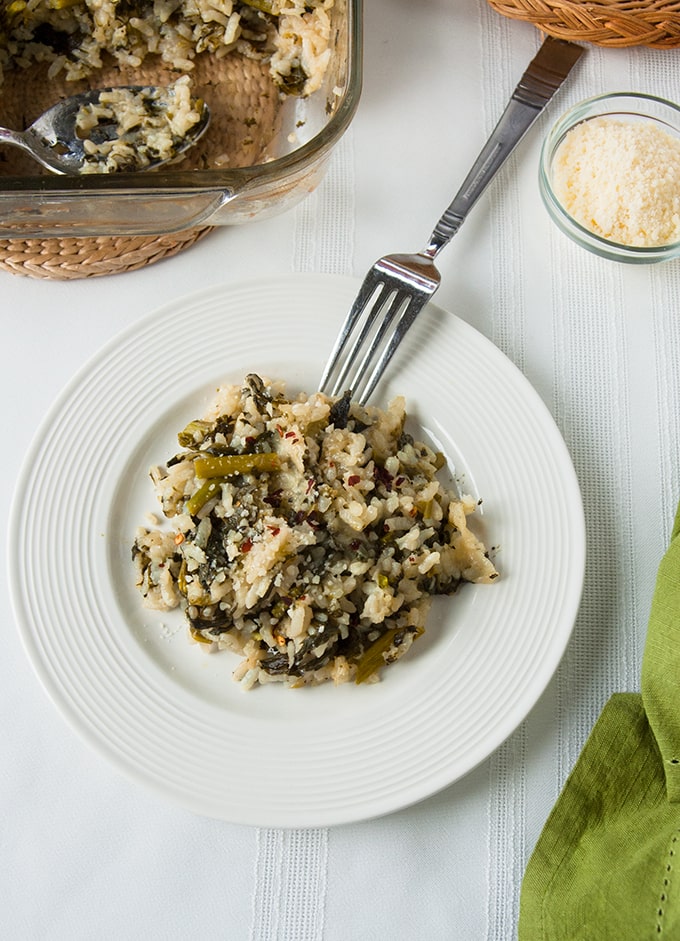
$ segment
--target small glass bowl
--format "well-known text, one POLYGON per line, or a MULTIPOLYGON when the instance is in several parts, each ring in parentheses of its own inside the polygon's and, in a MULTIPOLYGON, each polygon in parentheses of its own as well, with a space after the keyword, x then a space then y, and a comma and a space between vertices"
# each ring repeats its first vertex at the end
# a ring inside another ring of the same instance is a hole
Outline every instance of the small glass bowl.
POLYGON ((557 152, 567 133, 578 124, 595 118, 606 117, 619 118, 627 122, 651 122, 673 136, 680 138, 680 106, 659 97, 640 93, 622 92, 602 95, 587 99, 574 106, 558 120, 547 135, 541 151, 539 173, 539 188, 544 203, 552 219, 563 232, 579 245, 601 257, 620 262, 636 264, 649 264, 670 260, 680 256, 680 241, 652 247, 643 247, 617 243, 594 233, 574 219, 565 209, 555 194, 552 184, 552 172, 557 152))

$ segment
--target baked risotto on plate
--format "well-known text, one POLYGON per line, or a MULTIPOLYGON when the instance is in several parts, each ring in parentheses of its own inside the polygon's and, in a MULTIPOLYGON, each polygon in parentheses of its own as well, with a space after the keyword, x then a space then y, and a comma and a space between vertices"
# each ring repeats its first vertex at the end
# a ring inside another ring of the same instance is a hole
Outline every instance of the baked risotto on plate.
POLYGON ((207 415, 192 422, 177 436, 182 450, 150 473, 166 522, 139 528, 133 547, 137 584, 147 606, 158 609, 183 608, 193 640, 213 650, 232 650, 242 657, 233 677, 246 688, 278 680, 292 687, 326 681, 376 681, 382 668, 403 656, 423 630, 432 595, 453 593, 464 582, 489 583, 499 576, 486 548, 467 525, 477 501, 449 490, 436 478, 445 458, 404 431, 406 414, 404 398, 395 398, 386 410, 354 403, 348 395, 335 399, 319 393, 288 398, 283 385, 250 374, 242 384, 222 387, 207 415))

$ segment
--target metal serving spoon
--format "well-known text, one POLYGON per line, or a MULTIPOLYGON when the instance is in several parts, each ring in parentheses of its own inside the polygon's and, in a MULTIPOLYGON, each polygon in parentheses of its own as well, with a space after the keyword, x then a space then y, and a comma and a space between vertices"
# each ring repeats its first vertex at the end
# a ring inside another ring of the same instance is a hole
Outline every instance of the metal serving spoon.
MULTIPOLYGON (((0 127, 0 144, 8 144, 20 147, 50 171, 60 174, 79 175, 88 162, 83 138, 79 134, 76 125, 76 120, 82 106, 97 104, 104 93, 115 91, 129 91, 140 95, 158 110, 159 105, 153 99, 166 92, 165 88, 154 86, 118 86, 117 88, 95 89, 63 99, 51 107, 28 128, 21 132, 0 127)), ((209 107, 203 102, 197 102, 200 112, 200 120, 188 130, 186 134, 173 142, 171 153, 160 158, 149 155, 149 162, 142 169, 146 170, 158 167, 174 159, 196 143, 205 131, 210 120, 209 107)), ((96 145, 115 139, 119 136, 116 122, 110 121, 92 129, 88 136, 96 145)), ((138 144, 143 145, 144 129, 126 131, 125 140, 135 145, 135 135, 138 135, 138 144)))

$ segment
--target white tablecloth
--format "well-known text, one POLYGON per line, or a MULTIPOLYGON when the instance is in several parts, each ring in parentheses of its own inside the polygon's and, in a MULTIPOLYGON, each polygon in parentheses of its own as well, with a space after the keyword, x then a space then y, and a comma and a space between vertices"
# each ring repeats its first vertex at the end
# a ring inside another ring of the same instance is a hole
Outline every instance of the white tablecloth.
MULTIPOLYGON (((605 91, 637 89, 680 100, 678 52, 591 49, 575 75, 519 148, 440 260, 442 283, 437 302, 461 316, 494 341, 526 374, 553 413, 570 450, 582 489, 587 521, 588 551, 584 596, 572 640, 553 680, 528 717, 499 750, 462 780, 415 807, 369 822, 313 831, 260 830, 196 817, 164 802, 122 777, 68 728, 41 689, 21 646, 9 602, 5 559, 0 567, 3 643, 0 661, 0 872, 0 936, 7 939, 191 939, 242 941, 451 941, 507 941, 515 935, 521 879, 528 855, 600 709, 612 691, 636 689, 655 570, 667 541, 679 491, 677 459, 680 423, 680 263, 647 267, 623 266, 597 259, 572 245, 549 221, 537 192, 537 152, 550 120, 574 101, 605 91)), ((41 419, 67 380, 103 343, 152 309, 200 287, 296 271, 362 274, 380 253, 419 249, 461 181, 541 39, 532 27, 498 17, 482 0, 368 0, 365 15, 365 86, 360 109, 321 188, 298 208, 272 220, 218 231, 180 255, 135 273, 63 284, 0 273, 2 420, 1 509, 4 528, 23 456, 41 419)))

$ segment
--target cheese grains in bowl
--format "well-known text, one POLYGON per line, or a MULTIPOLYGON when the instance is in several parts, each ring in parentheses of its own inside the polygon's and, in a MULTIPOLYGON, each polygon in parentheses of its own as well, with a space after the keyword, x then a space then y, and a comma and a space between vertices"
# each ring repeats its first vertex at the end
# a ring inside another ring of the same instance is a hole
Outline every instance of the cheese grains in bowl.
POLYGON ((539 175, 540 192, 551 217, 561 230, 581 246, 602 257, 621 262, 643 264, 665 261, 680 256, 680 106, 649 94, 616 93, 591 98, 576 105, 558 120, 546 138, 542 150, 539 175))
POLYGON ((292 686, 377 680, 383 667, 400 659, 423 631, 432 596, 453 593, 465 582, 491 583, 499 576, 486 548, 467 523, 478 502, 443 485, 437 477, 445 463, 443 456, 405 432, 405 402, 397 397, 386 410, 358 405, 345 396, 334 400, 320 393, 288 397, 283 386, 251 374, 239 385, 221 387, 211 410, 178 433, 181 451, 150 472, 165 523, 139 528, 132 549, 137 585, 148 608, 183 610, 190 638, 210 651, 227 650, 240 655, 233 676, 245 688, 276 681, 292 686))

